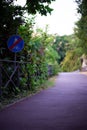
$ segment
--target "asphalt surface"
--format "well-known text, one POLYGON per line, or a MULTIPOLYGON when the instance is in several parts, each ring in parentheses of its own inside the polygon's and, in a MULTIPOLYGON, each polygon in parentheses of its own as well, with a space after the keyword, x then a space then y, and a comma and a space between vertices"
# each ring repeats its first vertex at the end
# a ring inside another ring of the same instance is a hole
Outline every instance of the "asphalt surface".
POLYGON ((79 74, 80 73, 61 73, 57 78, 55 85, 51 88, 44 90, 39 93, 13 105, 1 111, 0 112, 0 130, 87 130, 87 76, 79 74))

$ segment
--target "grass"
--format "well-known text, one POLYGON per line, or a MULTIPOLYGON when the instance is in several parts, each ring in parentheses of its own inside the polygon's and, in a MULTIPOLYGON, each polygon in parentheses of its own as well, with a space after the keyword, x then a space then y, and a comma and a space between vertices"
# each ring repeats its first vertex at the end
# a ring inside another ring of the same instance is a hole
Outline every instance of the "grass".
POLYGON ((43 84, 41 86, 42 89, 46 89, 47 88, 52 87, 56 84, 55 83, 56 76, 55 76, 53 77, 52 77, 43 84))
POLYGON ((57 76, 54 76, 50 78, 41 85, 42 86, 37 87, 37 89, 36 90, 32 92, 33 91, 23 91, 23 93, 19 93, 18 95, 13 95, 12 97, 8 98, 3 98, 2 96, 2 99, 0 101, 0 109, 2 109, 8 106, 9 105, 17 102, 24 99, 24 98, 32 96, 37 93, 41 91, 42 90, 46 89, 50 87, 53 87, 55 83, 56 77, 57 76))

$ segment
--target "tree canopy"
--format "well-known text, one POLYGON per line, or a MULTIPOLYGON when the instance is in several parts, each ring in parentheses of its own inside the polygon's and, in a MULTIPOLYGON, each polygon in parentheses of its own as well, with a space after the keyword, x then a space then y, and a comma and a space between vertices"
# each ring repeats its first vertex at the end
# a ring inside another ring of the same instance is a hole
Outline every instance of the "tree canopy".
POLYGON ((47 13, 52 13, 50 12, 54 9, 50 8, 49 4, 50 5, 52 1, 56 1, 54 0, 32 0, 34 1, 30 0, 26 0, 26 5, 25 6, 28 12, 28 13, 32 14, 36 14, 37 12, 41 14, 42 15, 47 15, 47 13))
POLYGON ((52 9, 48 6, 50 5, 52 1, 56 1, 54 0, 26 0, 26 3, 24 7, 17 5, 14 4, 15 1, 18 1, 16 0, 0 0, 0 43, 1 41, 0 46, 0 55, 1 55, 0 57, 3 58, 3 55, 4 51, 8 53, 5 54, 7 55, 11 52, 7 52, 6 50, 7 46, 7 41, 10 36, 17 33, 17 29, 20 25, 24 23, 25 21, 24 17, 23 17, 25 12, 28 12, 28 14, 33 14, 33 15, 37 13, 37 12, 41 14, 42 15, 47 15, 47 13, 51 13, 52 9))
POLYGON ((69 51, 68 49, 65 57, 62 63, 61 63, 63 71, 72 71, 77 69, 81 69, 81 59, 80 59, 83 54, 87 55, 87 0, 74 0, 77 2, 78 6, 77 12, 80 14, 80 17, 76 24, 75 31, 75 33, 71 39, 72 39, 70 42, 69 47, 69 51))
POLYGON ((87 0, 79 0, 75 1, 78 3, 78 13, 80 13, 80 17, 79 22, 78 20, 76 24, 77 26, 75 30, 75 33, 79 40, 79 47, 80 45, 83 49, 84 53, 86 53, 87 55, 87 0))

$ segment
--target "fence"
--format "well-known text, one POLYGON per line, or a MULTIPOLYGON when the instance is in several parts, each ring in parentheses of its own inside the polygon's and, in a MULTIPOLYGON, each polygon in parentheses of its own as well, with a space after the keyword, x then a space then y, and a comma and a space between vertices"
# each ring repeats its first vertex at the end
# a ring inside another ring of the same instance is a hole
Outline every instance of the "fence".
MULTIPOLYGON (((31 63, 27 62, 12 61, 10 60, 0 60, 0 96, 3 92, 3 90, 6 90, 6 92, 8 88, 10 90, 9 92, 15 91, 18 87, 20 90, 25 89, 31 90, 32 85, 31 83, 31 79, 34 78, 37 83, 38 78, 39 79, 41 75, 41 73, 38 66, 36 74, 35 72, 34 75, 30 75, 29 71, 29 67, 27 66, 31 63)), ((52 68, 53 70, 52 66, 48 66, 48 77, 52 76, 52 70, 53 72, 52 68)))
POLYGON ((17 89, 15 88, 18 87, 21 89, 21 82, 24 77, 26 78, 26 82, 25 83, 27 88, 30 89, 29 78, 30 80, 29 76, 29 72, 27 66, 28 63, 29 65, 29 62, 21 62, 17 61, 5 60, 0 60, 0 93, 2 93, 2 89, 5 89, 10 86, 12 90, 13 89, 17 89))

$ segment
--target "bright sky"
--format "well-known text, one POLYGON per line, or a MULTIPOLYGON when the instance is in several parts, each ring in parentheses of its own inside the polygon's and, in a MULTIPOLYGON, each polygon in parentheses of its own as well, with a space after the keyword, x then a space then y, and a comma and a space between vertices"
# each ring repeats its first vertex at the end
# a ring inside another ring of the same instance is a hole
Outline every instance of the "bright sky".
MULTIPOLYGON (((53 34, 57 33, 59 35, 68 35, 73 33, 73 30, 75 26, 75 23, 78 19, 77 8, 77 6, 75 2, 73 1, 75 0, 57 0, 54 2, 52 2, 51 6, 54 10, 51 15, 45 16, 43 16, 37 15, 35 22, 36 20, 36 24, 35 27, 38 28, 38 27, 44 29, 46 25, 49 25, 49 33, 53 34)), ((18 0, 21 4, 25 3, 25 0, 18 0)))

